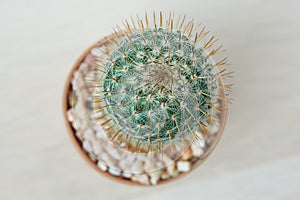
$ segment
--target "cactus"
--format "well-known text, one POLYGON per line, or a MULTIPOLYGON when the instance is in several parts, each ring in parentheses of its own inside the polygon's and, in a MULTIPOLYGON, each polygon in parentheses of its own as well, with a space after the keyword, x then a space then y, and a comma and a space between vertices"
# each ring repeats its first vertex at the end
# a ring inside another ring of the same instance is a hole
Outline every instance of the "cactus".
POLYGON ((112 140, 129 147, 134 147, 135 151, 141 151, 148 152, 160 149, 175 141, 183 141, 189 138, 204 140, 210 127, 214 124, 214 117, 218 110, 218 100, 227 100, 219 96, 220 85, 219 80, 223 77, 231 75, 216 68, 226 65, 226 58, 216 63, 212 58, 221 48, 212 49, 216 37, 212 37, 203 42, 208 33, 204 28, 199 32, 195 33, 193 21, 185 23, 185 17, 174 22, 173 14, 170 14, 169 19, 163 22, 162 14, 157 18, 154 12, 152 26, 146 14, 145 23, 139 18, 131 24, 125 21, 125 30, 119 27, 115 32, 116 37, 109 40, 109 48, 102 51, 102 55, 96 57, 99 77, 94 94, 95 102, 95 112, 99 114, 97 119, 112 140))

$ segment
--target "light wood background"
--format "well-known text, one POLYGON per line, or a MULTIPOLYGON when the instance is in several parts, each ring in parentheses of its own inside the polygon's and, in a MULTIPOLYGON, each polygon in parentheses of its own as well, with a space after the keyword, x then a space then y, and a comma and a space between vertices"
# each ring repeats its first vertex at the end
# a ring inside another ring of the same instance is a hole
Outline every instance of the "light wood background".
POLYGON ((0 112, 0 199, 6 200, 49 199, 89 199, 203 199, 207 200, 216 199, 243 200, 272 199, 300 199, 300 19, 300 0, 243 0, 150 0, 110 0, 106 1, 96 0, 85 1, 71 0, 53 0, 49 1, 27 0, 0 0, 0 112), (137 13, 142 15, 146 11, 161 10, 167 12, 174 10, 179 14, 187 14, 206 25, 226 47, 231 66, 235 73, 232 96, 234 100, 229 113, 229 119, 221 141, 207 161, 200 167, 186 176, 171 183, 156 187, 148 188, 123 185, 102 176, 92 169, 79 155, 72 144, 65 128, 61 112, 62 92, 66 77, 72 65, 77 58, 88 46, 102 37, 112 32, 112 28, 126 17, 137 13))

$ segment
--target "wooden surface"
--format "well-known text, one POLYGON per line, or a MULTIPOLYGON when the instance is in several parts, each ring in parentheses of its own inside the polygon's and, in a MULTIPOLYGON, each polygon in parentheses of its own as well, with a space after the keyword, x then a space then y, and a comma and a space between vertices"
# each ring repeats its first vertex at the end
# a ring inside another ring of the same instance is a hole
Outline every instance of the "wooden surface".
POLYGON ((121 1, 112 0, 106 1, 74 1, 1 0, 0 5, 0 88, 1 94, 0 139, 0 199, 18 200, 29 199, 70 199, 74 200, 81 199, 206 199, 252 200, 263 199, 300 199, 300 82, 299 78, 300 68, 299 50, 300 46, 300 1, 230 0, 223 1, 219 0, 207 1, 200 0, 136 1, 131 0, 121 1), (171 10, 194 17, 196 21, 202 22, 216 35, 226 48, 232 68, 235 72, 233 94, 234 101, 230 109, 228 122, 220 142, 208 160, 200 167, 185 177, 165 185, 149 188, 122 185, 100 175, 95 171, 81 158, 72 145, 64 124, 61 111, 63 86, 70 68, 79 55, 91 44, 111 32, 112 28, 123 19, 137 13, 142 15, 145 10, 149 11, 158 10, 167 11, 171 10))

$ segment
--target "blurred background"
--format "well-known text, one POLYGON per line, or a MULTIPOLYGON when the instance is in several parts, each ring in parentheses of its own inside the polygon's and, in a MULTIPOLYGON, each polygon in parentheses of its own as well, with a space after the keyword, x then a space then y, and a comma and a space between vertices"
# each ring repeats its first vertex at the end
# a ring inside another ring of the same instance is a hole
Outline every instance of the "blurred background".
POLYGON ((228 199, 232 200, 239 199, 300 199, 300 82, 299 78, 300 70, 300 0, 243 0, 205 0, 125 0, 91 1, 65 0, 40 1, 34 0, 0 0, 0 88, 1 94, 0 137, 0 199, 31 199, 135 199, 228 199), (234 85, 232 95, 233 103, 230 107, 228 122, 221 140, 209 158, 198 168, 186 176, 166 184, 150 188, 123 185, 106 178, 88 166, 73 146, 65 128, 62 113, 62 94, 66 78, 73 64, 83 51, 93 43, 112 32, 112 28, 121 23, 123 19, 138 14, 143 15, 144 11, 162 11, 168 14, 171 10, 178 14, 186 14, 197 22, 204 23, 226 48, 231 68, 235 73, 233 80, 234 85))

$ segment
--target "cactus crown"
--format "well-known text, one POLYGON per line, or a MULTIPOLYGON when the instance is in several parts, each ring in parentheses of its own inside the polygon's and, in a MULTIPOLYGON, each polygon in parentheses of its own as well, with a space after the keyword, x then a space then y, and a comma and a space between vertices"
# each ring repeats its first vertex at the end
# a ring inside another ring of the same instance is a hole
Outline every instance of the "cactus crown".
POLYGON ((185 23, 185 16, 181 21, 179 18, 176 26, 171 14, 164 26, 161 12, 157 25, 155 13, 153 17, 153 25, 149 25, 147 14, 144 22, 138 18, 138 22, 131 25, 126 21, 125 25, 126 30, 121 29, 115 32, 119 36, 109 40, 109 49, 102 50, 103 55, 98 57, 99 78, 98 87, 95 91, 95 98, 102 101, 94 108, 100 112, 99 123, 106 128, 107 133, 112 140, 122 141, 126 146, 134 146, 136 150, 152 151, 168 145, 173 141, 182 141, 187 138, 204 139, 210 126, 214 123, 214 113, 217 109, 218 91, 219 87, 218 80, 223 73, 215 68, 226 64, 225 60, 215 63, 211 58, 220 48, 210 50, 215 40, 212 36, 205 44, 200 42, 207 34, 204 28, 194 35, 194 25, 192 21, 185 23))

